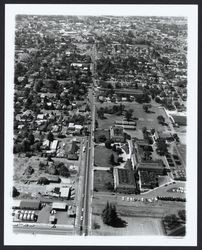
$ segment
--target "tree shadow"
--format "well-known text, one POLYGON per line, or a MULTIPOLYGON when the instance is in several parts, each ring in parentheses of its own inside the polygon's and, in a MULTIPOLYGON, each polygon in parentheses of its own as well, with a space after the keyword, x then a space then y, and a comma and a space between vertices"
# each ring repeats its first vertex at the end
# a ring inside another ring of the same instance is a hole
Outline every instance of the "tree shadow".
POLYGON ((118 217, 113 223, 111 226, 113 227, 120 228, 126 227, 128 223, 120 218, 118 217))

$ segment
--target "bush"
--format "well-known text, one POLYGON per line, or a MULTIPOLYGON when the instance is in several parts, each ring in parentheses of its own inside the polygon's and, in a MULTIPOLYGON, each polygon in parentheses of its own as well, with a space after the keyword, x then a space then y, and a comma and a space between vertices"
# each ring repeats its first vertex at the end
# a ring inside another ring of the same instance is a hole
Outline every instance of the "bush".
POLYGON ((18 188, 13 187, 12 196, 13 198, 19 196, 20 194, 20 192, 16 189, 18 188))
POLYGON ((48 179, 45 177, 40 177, 37 182, 37 184, 44 185, 48 185, 50 183, 48 179))
POLYGON ((46 169, 46 165, 42 162, 40 162, 39 165, 39 170, 45 170, 46 169))
POLYGON ((56 167, 58 174, 59 175, 60 175, 64 177, 68 177, 66 178, 70 177, 70 173, 68 168, 63 164, 65 163, 60 162, 62 163, 58 163, 60 164, 56 167))
POLYGON ((100 225, 98 223, 94 222, 92 226, 93 229, 100 229, 100 225))

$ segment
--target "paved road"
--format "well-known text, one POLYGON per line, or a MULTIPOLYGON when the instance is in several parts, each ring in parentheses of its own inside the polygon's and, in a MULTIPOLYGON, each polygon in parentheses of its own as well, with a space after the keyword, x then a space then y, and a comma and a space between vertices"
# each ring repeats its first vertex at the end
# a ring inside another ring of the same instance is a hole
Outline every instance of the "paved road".
POLYGON ((39 225, 40 226, 36 225, 32 226, 28 224, 28 226, 20 226, 14 225, 13 228, 13 232, 16 233, 23 233, 42 234, 65 235, 74 235, 75 233, 74 227, 68 227, 56 226, 55 228, 51 228, 50 225, 43 226, 39 225))
POLYGON ((86 151, 85 164, 83 172, 82 171, 81 176, 83 175, 82 188, 80 196, 80 200, 79 207, 77 215, 77 228, 79 228, 80 234, 87 235, 91 234, 91 224, 92 218, 91 220, 92 212, 92 205, 93 183, 93 174, 94 152, 94 143, 95 109, 95 104, 94 89, 95 81, 94 77, 96 68, 96 45, 93 45, 91 56, 92 60, 92 66, 91 70, 93 75, 92 79, 93 79, 92 89, 89 89, 89 91, 88 98, 90 103, 91 109, 91 120, 92 118, 91 124, 89 127, 90 133, 88 137, 88 140, 86 144, 86 151), (79 224, 78 222, 79 219, 79 224))

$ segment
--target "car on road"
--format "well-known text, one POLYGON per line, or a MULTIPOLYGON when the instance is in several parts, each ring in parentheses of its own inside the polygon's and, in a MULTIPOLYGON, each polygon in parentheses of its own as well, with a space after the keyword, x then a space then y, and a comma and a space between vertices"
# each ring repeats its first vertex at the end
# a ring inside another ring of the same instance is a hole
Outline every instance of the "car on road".
POLYGON ((123 197, 122 195, 122 201, 126 200, 125 199, 124 195, 123 197))
POLYGON ((83 220, 83 216, 81 216, 80 218, 81 222, 83 220))

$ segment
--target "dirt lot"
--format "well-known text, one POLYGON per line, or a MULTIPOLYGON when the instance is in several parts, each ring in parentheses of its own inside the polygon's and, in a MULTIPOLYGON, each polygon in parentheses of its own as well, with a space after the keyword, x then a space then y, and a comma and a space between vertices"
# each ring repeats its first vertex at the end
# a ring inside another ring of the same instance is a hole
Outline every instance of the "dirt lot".
POLYGON ((108 172, 109 171, 98 170, 94 170, 94 188, 98 190, 99 191, 108 191, 107 185, 109 182, 112 187, 113 187, 114 181, 113 182, 113 177, 112 173, 108 172))
POLYGON ((114 152, 110 149, 108 149, 104 146, 96 146, 95 149, 95 156, 94 158, 95 166, 104 167, 110 167, 112 166, 110 162, 110 158, 111 154, 113 154, 115 158, 115 162, 116 161, 118 157, 117 153, 114 152))
POLYGON ((163 227, 161 221, 161 219, 153 218, 132 217, 121 217, 122 220, 126 221, 127 225, 126 227, 120 228, 114 228, 110 226, 103 224, 101 217, 101 216, 94 215, 93 218, 93 223, 99 224, 100 228, 101 229, 97 229, 93 230, 93 235, 112 235, 116 236, 129 235, 164 235, 163 227))

